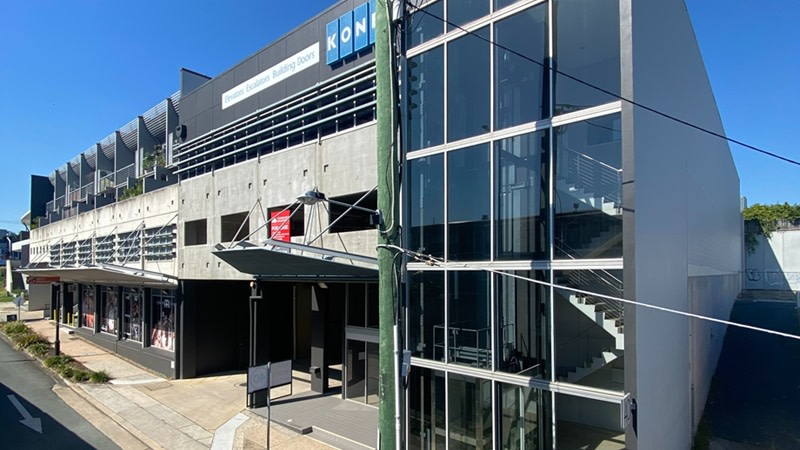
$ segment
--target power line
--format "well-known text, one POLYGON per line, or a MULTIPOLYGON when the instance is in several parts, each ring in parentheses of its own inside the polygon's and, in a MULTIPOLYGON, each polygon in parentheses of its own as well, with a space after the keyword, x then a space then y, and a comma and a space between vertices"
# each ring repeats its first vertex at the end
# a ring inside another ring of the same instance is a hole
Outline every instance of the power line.
POLYGON ((763 149, 705 128, 664 112, 624 97, 621 95, 613 92, 544 64, 514 50, 495 42, 490 39, 479 34, 468 30, 461 26, 446 20, 410 2, 406 3, 416 10, 438 20, 447 25, 460 30, 471 36, 476 37, 496 47, 507 51, 517 56, 535 64, 553 73, 561 75, 578 83, 660 116, 702 132, 738 145, 743 147, 783 161, 795 165, 800 166, 800 161, 795 160, 763 149))
MULTIPOLYGON (((716 318, 651 304, 612 296, 595 292, 552 283, 518 275, 504 271, 466 263, 460 263, 456 265, 451 264, 447 267, 455 267, 475 269, 525 281, 540 285, 611 300, 655 310, 680 315, 686 317, 698 319, 769 334, 796 340, 800 340, 800 336, 769 329, 716 318)), ((378 245, 378 247, 390 248, 408 255, 418 261, 426 263, 427 265, 439 267, 445 263, 442 259, 420 253, 397 246, 391 245, 378 245)))

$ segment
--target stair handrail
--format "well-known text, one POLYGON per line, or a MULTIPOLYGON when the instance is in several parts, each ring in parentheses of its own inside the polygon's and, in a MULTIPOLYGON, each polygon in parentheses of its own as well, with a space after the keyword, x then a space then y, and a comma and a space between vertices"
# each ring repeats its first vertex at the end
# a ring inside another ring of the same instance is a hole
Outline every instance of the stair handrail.
POLYGON ((602 193, 611 195, 603 195, 614 202, 618 205, 622 203, 621 193, 622 179, 622 169, 613 166, 567 146, 560 146, 558 150, 564 150, 572 154, 576 157, 576 168, 579 172, 578 176, 580 177, 580 161, 584 160, 599 167, 601 173, 601 177, 604 173, 606 177, 610 176, 617 188, 616 192, 602 193))

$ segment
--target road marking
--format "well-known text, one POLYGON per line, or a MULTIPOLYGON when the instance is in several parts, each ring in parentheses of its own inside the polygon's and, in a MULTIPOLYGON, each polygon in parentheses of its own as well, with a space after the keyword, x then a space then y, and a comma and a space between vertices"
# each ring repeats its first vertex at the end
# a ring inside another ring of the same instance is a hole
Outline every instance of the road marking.
POLYGON ((41 422, 40 418, 33 418, 32 416, 12 393, 7 396, 9 400, 23 417, 23 420, 19 421, 24 425, 41 434, 42 434, 42 429, 41 422))

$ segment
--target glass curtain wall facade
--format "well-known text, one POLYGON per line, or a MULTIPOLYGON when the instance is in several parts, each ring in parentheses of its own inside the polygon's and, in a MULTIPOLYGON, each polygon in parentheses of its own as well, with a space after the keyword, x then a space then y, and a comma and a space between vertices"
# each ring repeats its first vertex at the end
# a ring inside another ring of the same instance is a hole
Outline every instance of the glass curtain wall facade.
POLYGON ((412 353, 412 367, 405 391, 405 444, 412 449, 555 448, 564 433, 579 434, 588 427, 605 430, 608 436, 622 435, 619 413, 624 377, 624 319, 621 306, 568 288, 622 296, 622 200, 621 105, 617 98, 602 91, 620 93, 620 7, 617 0, 558 0, 540 1, 488 0, 440 0, 409 5, 402 33, 406 58, 403 86, 404 209, 405 248, 426 256, 428 263, 409 261, 406 266, 407 297, 403 317, 406 349, 412 353), (605 406, 596 417, 584 411, 599 402, 605 406))

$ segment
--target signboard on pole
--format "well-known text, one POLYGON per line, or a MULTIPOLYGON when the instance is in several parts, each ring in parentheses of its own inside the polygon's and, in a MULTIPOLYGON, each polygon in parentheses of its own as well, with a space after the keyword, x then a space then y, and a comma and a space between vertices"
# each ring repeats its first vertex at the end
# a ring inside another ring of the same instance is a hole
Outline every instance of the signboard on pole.
POLYGON ((291 225, 290 221, 291 213, 289 209, 285 210, 272 212, 270 215, 270 231, 271 239, 286 242, 290 241, 291 233, 291 225))

